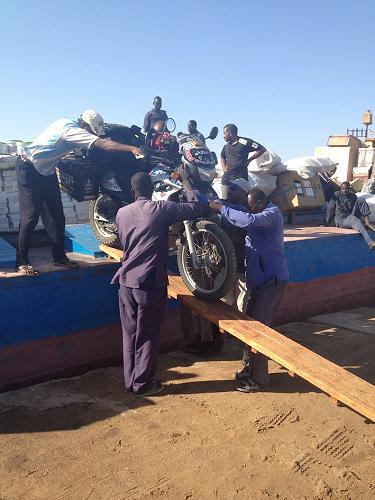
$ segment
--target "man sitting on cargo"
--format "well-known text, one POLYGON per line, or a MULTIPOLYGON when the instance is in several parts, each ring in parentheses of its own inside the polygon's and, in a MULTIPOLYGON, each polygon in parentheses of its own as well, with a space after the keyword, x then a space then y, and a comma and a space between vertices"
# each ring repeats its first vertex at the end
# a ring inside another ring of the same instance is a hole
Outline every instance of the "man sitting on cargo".
POLYGON ((224 140, 226 143, 221 152, 221 163, 223 171, 222 184, 227 187, 228 181, 242 178, 248 180, 248 166, 251 161, 261 156, 266 150, 264 146, 248 138, 239 137, 237 126, 233 124, 224 125, 224 140), (249 153, 255 152, 255 154, 249 158, 249 153))
POLYGON ((17 247, 16 268, 19 272, 27 276, 35 276, 39 274, 30 263, 28 257, 32 235, 37 224, 40 215, 52 245, 52 252, 55 265, 67 268, 74 268, 79 267, 77 263, 68 259, 64 250, 65 220, 61 197, 55 167, 58 161, 69 152, 74 151, 80 152, 82 148, 98 148, 111 152, 129 152, 135 155, 140 155, 141 151, 137 147, 121 144, 111 140, 98 137, 104 133, 103 120, 100 114, 93 110, 87 110, 76 120, 63 118, 54 122, 29 145, 25 147, 16 164, 20 211, 20 223, 17 247))
POLYGON ((340 185, 340 191, 336 191, 333 195, 327 209, 326 218, 327 226, 334 219, 336 227, 353 229, 361 233, 367 244, 370 250, 375 250, 375 242, 370 236, 361 221, 362 217, 367 226, 375 232, 375 228, 370 223, 368 217, 370 215, 370 211, 368 205, 365 200, 358 199, 355 193, 351 191, 350 182, 346 181, 340 185))
MULTIPOLYGON (((275 311, 282 295, 289 276, 286 259, 284 253, 283 230, 283 218, 281 210, 271 203, 267 203, 265 193, 256 187, 248 192, 247 197, 248 211, 240 206, 227 206, 216 201, 210 203, 211 209, 222 216, 229 223, 246 231, 245 241, 246 285, 251 295, 245 313, 266 325, 271 325, 275 311)), ((253 392, 269 386, 268 358, 260 353, 253 353, 247 345, 242 360, 244 368, 236 374, 236 378, 240 383, 238 390, 242 392, 253 392)))

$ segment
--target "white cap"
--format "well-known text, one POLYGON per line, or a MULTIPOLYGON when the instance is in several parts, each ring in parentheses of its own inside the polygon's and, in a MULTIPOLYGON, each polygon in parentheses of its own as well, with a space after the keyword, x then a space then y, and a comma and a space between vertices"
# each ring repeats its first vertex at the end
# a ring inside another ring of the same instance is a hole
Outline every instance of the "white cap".
POLYGON ((86 123, 89 125, 92 130, 96 135, 101 136, 105 134, 104 125, 104 120, 102 116, 97 112, 94 110, 85 110, 81 115, 81 119, 86 123))

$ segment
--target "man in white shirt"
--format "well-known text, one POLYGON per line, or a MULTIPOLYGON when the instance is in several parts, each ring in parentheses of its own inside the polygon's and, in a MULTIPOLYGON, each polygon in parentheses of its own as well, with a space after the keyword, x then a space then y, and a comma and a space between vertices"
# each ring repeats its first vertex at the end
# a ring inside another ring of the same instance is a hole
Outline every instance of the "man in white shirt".
POLYGON ((99 138, 104 132, 103 119, 101 115, 93 110, 85 110, 78 120, 63 118, 54 122, 29 145, 24 148, 23 154, 18 157, 16 168, 19 195, 20 215, 20 222, 17 252, 16 268, 21 273, 28 276, 35 276, 39 274, 29 262, 28 255, 32 236, 40 215, 51 242, 53 258, 56 265, 68 268, 77 268, 78 264, 68 259, 65 253, 64 246, 65 220, 60 192, 55 167, 59 159, 72 151, 80 152, 82 148, 88 149, 94 147, 111 152, 130 152, 136 155, 142 154, 138 147, 121 144, 106 138, 99 138))

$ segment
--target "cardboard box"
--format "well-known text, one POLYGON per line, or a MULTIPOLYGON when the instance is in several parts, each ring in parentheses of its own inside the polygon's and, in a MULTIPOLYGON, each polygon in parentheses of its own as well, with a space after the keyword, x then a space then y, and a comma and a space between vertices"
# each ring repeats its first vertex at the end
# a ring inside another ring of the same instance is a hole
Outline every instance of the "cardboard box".
POLYGON ((342 182, 353 179, 353 169, 358 163, 358 151, 348 146, 336 147, 324 146, 326 147, 316 147, 314 154, 317 156, 328 158, 338 163, 337 170, 335 176, 342 182))
POLYGON ((336 147, 348 146, 351 147, 358 149, 363 145, 362 141, 358 138, 354 136, 350 135, 330 135, 327 142, 327 146, 336 147))
POLYGON ((282 210, 285 211, 296 209, 317 208, 321 206, 325 203, 325 200, 323 191, 319 176, 317 175, 310 179, 303 179, 295 171, 288 171, 282 173, 277 176, 277 189, 271 194, 271 201, 282 210))

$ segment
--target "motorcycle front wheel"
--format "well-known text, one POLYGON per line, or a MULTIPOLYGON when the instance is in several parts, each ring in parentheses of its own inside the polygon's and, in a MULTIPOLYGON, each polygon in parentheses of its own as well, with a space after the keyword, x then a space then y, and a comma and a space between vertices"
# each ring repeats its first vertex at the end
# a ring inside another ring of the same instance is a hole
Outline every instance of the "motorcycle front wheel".
POLYGON ((196 223, 192 233, 194 245, 199 266, 198 269, 194 269, 186 238, 185 241, 178 246, 177 259, 180 274, 187 288, 196 296, 201 299, 208 301, 212 301, 217 300, 225 296, 234 285, 236 277, 237 267, 237 261, 235 249, 230 239, 223 229, 215 223, 207 220, 201 220, 196 223))
POLYGON ((116 248, 120 248, 120 243, 117 231, 117 227, 115 222, 118 209, 116 203, 107 196, 102 194, 100 194, 97 199, 90 201, 89 210, 89 217, 93 232, 98 240, 105 245, 116 248))

